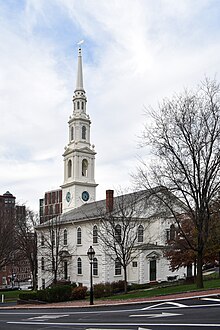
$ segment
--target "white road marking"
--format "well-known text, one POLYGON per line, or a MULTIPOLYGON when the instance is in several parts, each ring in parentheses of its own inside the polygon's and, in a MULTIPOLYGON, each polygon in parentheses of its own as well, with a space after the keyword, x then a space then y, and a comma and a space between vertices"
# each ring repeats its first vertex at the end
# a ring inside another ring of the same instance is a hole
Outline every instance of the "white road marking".
POLYGON ((201 298, 201 300, 211 301, 218 302, 220 303, 220 299, 214 298, 201 298))
POLYGON ((142 308, 142 310, 155 309, 170 309, 171 307, 174 308, 172 307, 179 308, 185 308, 189 306, 180 303, 174 302, 164 302, 162 303, 161 303, 150 306, 142 308), (164 307, 164 305, 169 305, 169 307, 164 307))
POLYGON ((60 315, 54 314, 56 315, 49 314, 51 315, 44 315, 32 317, 27 319, 28 320, 44 321, 51 319, 56 319, 64 317, 68 317, 70 315, 64 314, 60 315))
MULTIPOLYGON (((220 329, 220 322, 219 324, 215 324, 191 323, 187 324, 183 323, 141 323, 142 327, 145 326, 163 326, 176 327, 181 326, 185 328, 186 327, 207 327, 205 328, 219 327, 220 329)), ((41 323, 41 325, 66 326, 91 326, 91 323, 61 323, 43 322, 45 323, 41 323)), ((121 326, 123 327, 128 326, 128 323, 99 323, 99 325, 103 327, 110 326, 121 326)), ((7 324, 11 324, 28 325, 39 325, 39 322, 7 322, 7 324)), ((129 326, 139 326, 139 323, 129 323, 129 326)))
POLYGON ((183 314, 169 313, 163 313, 163 312, 159 314, 136 314, 128 316, 130 317, 141 317, 156 318, 166 317, 175 316, 179 316, 183 314))

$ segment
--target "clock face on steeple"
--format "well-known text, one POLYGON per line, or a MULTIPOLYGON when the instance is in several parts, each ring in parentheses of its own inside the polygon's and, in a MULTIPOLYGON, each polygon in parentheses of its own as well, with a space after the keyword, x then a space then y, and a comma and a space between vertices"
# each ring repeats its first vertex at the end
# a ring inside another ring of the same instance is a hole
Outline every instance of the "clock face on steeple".
POLYGON ((68 191, 66 194, 66 201, 69 203, 71 199, 71 193, 68 191))
POLYGON ((89 200, 89 193, 87 191, 83 191, 82 194, 82 200, 85 202, 89 200))

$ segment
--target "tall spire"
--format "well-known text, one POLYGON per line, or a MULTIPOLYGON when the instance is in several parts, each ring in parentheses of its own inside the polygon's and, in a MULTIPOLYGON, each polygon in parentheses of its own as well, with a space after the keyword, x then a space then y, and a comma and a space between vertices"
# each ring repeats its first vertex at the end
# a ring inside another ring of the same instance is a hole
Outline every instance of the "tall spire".
POLYGON ((83 80, 82 63, 82 51, 80 46, 79 45, 78 52, 78 64, 77 77, 76 86, 76 90, 83 90, 84 92, 83 84, 83 80))

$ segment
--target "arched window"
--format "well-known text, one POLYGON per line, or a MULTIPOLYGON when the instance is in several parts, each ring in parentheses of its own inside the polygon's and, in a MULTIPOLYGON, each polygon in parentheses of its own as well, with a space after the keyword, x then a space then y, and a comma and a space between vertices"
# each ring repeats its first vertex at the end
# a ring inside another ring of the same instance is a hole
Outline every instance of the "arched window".
POLYGON ((82 261, 80 257, 77 259, 77 274, 80 275, 82 274, 82 261))
POLYGON ((82 126, 82 139, 84 139, 85 141, 86 137, 86 126, 82 126))
POLYGON ((174 240, 175 240, 176 234, 176 230, 174 224, 172 224, 169 229, 166 230, 166 238, 168 242, 174 240))
POLYGON ((138 242, 143 242, 143 239, 144 229, 142 225, 139 225, 138 230, 138 242))
POLYGON ((98 243, 98 229, 96 225, 94 225, 93 230, 93 242, 94 244, 98 243))
POLYGON ((45 269, 45 265, 44 258, 43 256, 41 259, 41 270, 44 270, 45 269))
POLYGON ((82 240, 81 230, 80 226, 77 230, 77 244, 81 244, 82 240))
POLYGON ((67 245, 67 229, 64 229, 64 239, 63 244, 66 245, 67 245))
POLYGON ((87 177, 88 169, 88 161, 85 159, 83 159, 82 164, 82 176, 83 176, 87 177))
POLYGON ((84 110, 84 104, 83 100, 81 104, 82 110, 84 110))
POLYGON ((77 101, 77 109, 80 109, 80 103, 81 102, 77 101))
POLYGON ((115 228, 115 239, 119 244, 121 241, 121 225, 117 224, 115 228))
POLYGON ((119 259, 118 257, 115 261, 115 275, 121 275, 121 264, 119 259))
POLYGON ((68 178, 71 177, 72 173, 72 162, 69 158, 68 163, 68 178))
POLYGON ((71 127, 71 141, 74 140, 74 129, 75 128, 71 127))
POLYGON ((98 262, 97 258, 94 258, 93 261, 93 275, 96 276, 98 275, 98 262))

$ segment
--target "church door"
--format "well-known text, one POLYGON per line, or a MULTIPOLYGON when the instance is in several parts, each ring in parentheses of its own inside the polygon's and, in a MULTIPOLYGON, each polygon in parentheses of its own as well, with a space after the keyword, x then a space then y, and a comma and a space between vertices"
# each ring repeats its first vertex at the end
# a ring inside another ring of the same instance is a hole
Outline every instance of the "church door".
POLYGON ((156 281, 156 260, 150 260, 150 281, 156 281))

